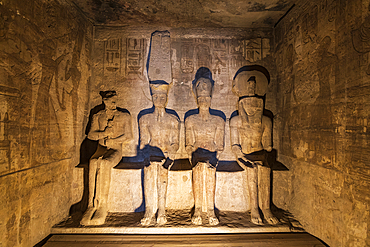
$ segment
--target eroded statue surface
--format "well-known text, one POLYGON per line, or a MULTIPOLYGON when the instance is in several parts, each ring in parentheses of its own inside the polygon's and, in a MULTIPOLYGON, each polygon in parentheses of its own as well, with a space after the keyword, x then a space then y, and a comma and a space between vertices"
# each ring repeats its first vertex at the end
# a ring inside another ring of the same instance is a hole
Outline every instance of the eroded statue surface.
POLYGON ((216 216, 214 211, 216 180, 216 168, 218 161, 219 154, 224 150, 224 136, 225 122, 223 118, 210 114, 210 109, 213 86, 213 81, 208 77, 199 77, 193 84, 193 91, 198 105, 199 113, 189 116, 185 121, 186 147, 187 152, 192 165, 192 181, 194 197, 195 207, 194 215, 192 217, 192 223, 196 225, 201 225, 202 221, 201 212, 207 212, 209 223, 211 225, 218 225, 219 221, 216 216))
POLYGON ((145 214, 140 223, 144 226, 152 225, 155 220, 155 215, 158 210, 158 213, 156 221, 158 225, 164 225, 167 221, 165 213, 166 198, 168 179, 168 170, 174 159, 176 153, 179 148, 179 143, 180 123, 177 116, 167 113, 165 108, 167 103, 167 96, 169 85, 164 82, 154 84, 150 84, 154 108, 154 112, 142 116, 139 121, 140 135, 140 147, 146 157, 144 172, 144 186, 145 208, 145 214))
POLYGON ((238 108, 239 115, 233 117, 230 121, 231 140, 232 150, 236 157, 238 164, 246 170, 244 182, 244 188, 248 188, 249 192, 249 201, 251 208, 251 221, 255 224, 263 224, 259 210, 259 206, 266 221, 270 224, 278 224, 278 219, 272 213, 270 209, 270 177, 271 169, 267 161, 267 152, 272 152, 272 123, 271 119, 263 115, 264 103, 261 95, 256 94, 258 83, 267 85, 267 77, 259 71, 251 70, 253 71, 243 71, 238 74, 233 82, 233 92, 239 97, 238 108))
POLYGON ((91 127, 87 137, 91 140, 95 140, 99 142, 97 149, 93 156, 91 158, 89 164, 89 189, 88 208, 84 214, 80 225, 100 225, 104 223, 108 212, 108 198, 111 175, 112 168, 118 164, 122 157, 122 145, 126 142, 132 140, 132 134, 131 117, 128 112, 123 112, 118 109, 116 104, 117 100, 117 95, 115 91, 100 91, 105 108, 97 113, 93 115, 91 127))

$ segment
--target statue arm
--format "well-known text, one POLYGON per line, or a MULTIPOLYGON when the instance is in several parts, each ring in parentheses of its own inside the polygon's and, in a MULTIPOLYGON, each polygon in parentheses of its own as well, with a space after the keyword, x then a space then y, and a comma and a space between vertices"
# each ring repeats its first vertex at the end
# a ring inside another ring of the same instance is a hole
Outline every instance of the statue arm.
POLYGON ((188 120, 186 121, 185 122, 185 139, 186 150, 188 154, 189 158, 191 158, 192 154, 195 150, 194 151, 195 137, 193 127, 190 121, 188 120))
POLYGON ((126 114, 120 118, 119 126, 119 130, 121 130, 121 132, 117 137, 113 138, 109 138, 109 140, 113 141, 116 143, 123 143, 129 141, 131 141, 133 138, 132 130, 131 115, 127 114, 126 114))
POLYGON ((242 165, 243 168, 244 166, 245 165, 241 163, 240 159, 244 161, 245 162, 249 162, 249 161, 245 156, 245 155, 242 151, 241 145, 240 142, 240 135, 238 127, 238 117, 235 117, 230 120, 230 139, 232 150, 232 151, 234 154, 237 162, 242 165))
POLYGON ((176 119, 176 120, 173 126, 173 130, 171 132, 171 141, 170 152, 174 154, 175 153, 176 153, 179 148, 179 144, 180 126, 180 121, 176 119))
POLYGON ((146 145, 150 143, 150 134, 147 123, 145 122, 144 117, 144 116, 139 120, 140 136, 140 149, 143 149, 146 145))
POLYGON ((100 131, 99 126, 99 115, 97 114, 95 114, 92 119, 91 126, 91 128, 88 134, 88 139, 97 141, 102 139, 107 138, 110 133, 111 128, 105 128, 105 130, 104 131, 100 131))
POLYGON ((262 144, 263 147, 266 151, 271 152, 272 150, 272 123, 271 119, 265 116, 263 116, 263 127, 262 144))
POLYGON ((235 117, 230 120, 230 139, 232 150, 235 155, 237 159, 242 156, 244 156, 242 152, 242 151, 239 139, 239 133, 237 124, 237 120, 235 117))
POLYGON ((216 151, 222 152, 224 149, 224 145, 225 127, 225 121, 221 120, 220 120, 218 124, 217 124, 214 142, 215 143, 216 151))

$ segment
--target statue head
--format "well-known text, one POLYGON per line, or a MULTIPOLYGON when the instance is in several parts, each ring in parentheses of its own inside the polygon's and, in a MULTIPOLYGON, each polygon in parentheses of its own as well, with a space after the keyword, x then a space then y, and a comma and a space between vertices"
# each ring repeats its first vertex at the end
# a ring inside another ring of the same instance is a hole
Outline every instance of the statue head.
POLYGON ((270 76, 268 72, 264 67, 257 65, 253 65, 249 66, 245 66, 239 69, 234 78, 232 85, 232 89, 233 93, 239 97, 239 98, 247 96, 264 96, 267 90, 270 76))
POLYGON ((211 80, 209 78, 205 78, 201 77, 193 83, 193 92, 195 96, 197 101, 198 107, 207 107, 209 108, 211 104, 211 100, 213 88, 213 84, 211 80))
POLYGON ((240 110, 244 111, 246 115, 251 116, 262 116, 263 112, 263 99, 259 97, 245 97, 239 100, 239 110, 240 110))
POLYGON ((165 82, 161 82, 157 83, 151 83, 150 86, 152 96, 152 100, 155 107, 159 108, 163 108, 166 107, 167 101, 167 97, 169 86, 169 84, 165 82))
POLYGON ((99 93, 101 96, 104 104, 107 110, 108 109, 112 110, 116 109, 117 105, 116 106, 117 99, 117 95, 116 91, 115 91, 109 90, 111 91, 100 91, 100 93, 99 93))

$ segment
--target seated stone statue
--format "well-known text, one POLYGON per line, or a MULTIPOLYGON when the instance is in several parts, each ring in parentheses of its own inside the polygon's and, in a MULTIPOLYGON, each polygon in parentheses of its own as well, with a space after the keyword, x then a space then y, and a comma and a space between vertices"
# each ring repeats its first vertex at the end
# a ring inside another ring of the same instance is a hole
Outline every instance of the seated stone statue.
POLYGON ((91 126, 88 136, 89 139, 99 141, 97 149, 93 156, 91 158, 89 164, 89 189, 88 208, 81 221, 81 225, 99 225, 104 223, 108 212, 108 198, 111 175, 112 168, 118 164, 122 157, 122 144, 132 139, 131 115, 127 112, 122 112, 118 110, 116 105, 117 99, 116 91, 100 91, 105 108, 97 113, 93 115, 91 126))
POLYGON ((165 211, 168 174, 168 168, 172 163, 176 153, 179 148, 179 142, 180 124, 177 116, 167 113, 165 108, 167 103, 167 96, 169 85, 165 82, 157 84, 150 84, 154 108, 154 112, 149 114, 144 115, 139 119, 140 137, 140 149, 143 150, 147 158, 145 163, 144 172, 144 186, 145 208, 145 217, 141 220, 141 224, 145 226, 152 224, 155 219, 156 212, 158 208, 157 224, 162 225, 167 222, 165 211))
POLYGON ((266 159, 267 153, 272 151, 272 123, 271 119, 263 115, 263 99, 255 94, 256 90, 256 80, 267 80, 265 76, 261 75, 258 71, 244 71, 237 76, 233 83, 233 90, 239 97, 238 111, 239 115, 233 117, 230 121, 231 140, 232 150, 236 157, 238 164, 246 170, 246 176, 244 186, 248 188, 250 197, 249 201, 251 208, 251 221, 255 224, 262 224, 263 222, 259 212, 259 205, 266 221, 270 224, 277 224, 279 221, 273 215, 270 209, 270 177, 271 169, 266 159))
POLYGON ((192 165, 192 180, 195 206, 195 210, 192 219, 192 223, 196 225, 202 225, 201 212, 207 212, 210 225, 218 225, 219 221, 216 216, 214 211, 216 180, 216 167, 218 163, 218 157, 224 148, 224 134, 225 122, 221 117, 210 114, 210 110, 213 82, 208 78, 201 77, 193 83, 193 90, 199 110, 199 114, 194 114, 185 119, 186 146, 186 150, 192 165))

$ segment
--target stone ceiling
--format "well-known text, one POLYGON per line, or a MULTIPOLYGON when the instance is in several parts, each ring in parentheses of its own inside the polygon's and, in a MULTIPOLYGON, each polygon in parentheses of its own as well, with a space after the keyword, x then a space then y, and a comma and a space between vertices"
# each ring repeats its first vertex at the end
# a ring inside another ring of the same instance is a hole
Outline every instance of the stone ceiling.
POLYGON ((94 24, 127 26, 125 25, 157 25, 171 27, 227 27, 250 28, 266 28, 273 27, 278 21, 293 5, 296 0, 145 0, 71 0, 77 7, 83 11, 88 18, 92 20, 94 24))

